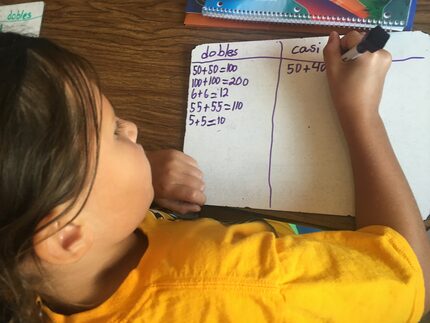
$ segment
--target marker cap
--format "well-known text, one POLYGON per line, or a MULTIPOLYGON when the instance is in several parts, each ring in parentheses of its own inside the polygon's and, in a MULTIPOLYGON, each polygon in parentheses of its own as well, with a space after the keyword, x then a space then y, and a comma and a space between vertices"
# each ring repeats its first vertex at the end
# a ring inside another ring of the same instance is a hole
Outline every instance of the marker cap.
POLYGON ((387 42, 390 36, 383 28, 378 25, 374 28, 370 30, 368 34, 365 37, 357 46, 357 50, 359 53, 363 53, 366 51, 368 51, 372 53, 383 48, 387 42))

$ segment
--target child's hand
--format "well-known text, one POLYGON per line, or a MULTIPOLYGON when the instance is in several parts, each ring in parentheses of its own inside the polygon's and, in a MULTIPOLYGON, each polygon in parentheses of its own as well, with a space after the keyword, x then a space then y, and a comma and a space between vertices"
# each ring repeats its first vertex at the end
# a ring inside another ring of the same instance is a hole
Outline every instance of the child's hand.
POLYGON ((195 160, 181 152, 176 150, 161 150, 159 151, 151 151, 147 152, 148 159, 151 165, 154 191, 154 200, 160 206, 182 214, 200 211, 201 207, 205 202, 206 198, 204 192, 203 173, 199 170, 195 160))
POLYGON ((324 49, 324 57, 326 64, 326 69, 332 98, 341 122, 343 126, 350 125, 354 122, 364 121, 367 117, 377 115, 385 78, 387 72, 391 63, 391 54, 384 50, 380 50, 373 53, 367 52, 360 56, 356 59, 348 62, 344 62, 340 59, 342 54, 359 43, 362 39, 363 35, 355 31, 349 33, 339 40, 339 35, 335 32, 330 33, 329 41, 324 49))

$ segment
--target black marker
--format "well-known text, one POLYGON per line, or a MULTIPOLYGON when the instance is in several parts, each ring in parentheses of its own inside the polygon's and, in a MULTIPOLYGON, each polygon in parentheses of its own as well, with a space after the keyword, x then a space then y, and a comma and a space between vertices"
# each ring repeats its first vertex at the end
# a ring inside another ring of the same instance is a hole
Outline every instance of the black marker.
POLYGON ((354 47, 341 56, 342 60, 346 62, 354 59, 361 55, 367 51, 372 53, 383 48, 387 42, 390 36, 383 28, 378 25, 369 31, 362 41, 354 47))

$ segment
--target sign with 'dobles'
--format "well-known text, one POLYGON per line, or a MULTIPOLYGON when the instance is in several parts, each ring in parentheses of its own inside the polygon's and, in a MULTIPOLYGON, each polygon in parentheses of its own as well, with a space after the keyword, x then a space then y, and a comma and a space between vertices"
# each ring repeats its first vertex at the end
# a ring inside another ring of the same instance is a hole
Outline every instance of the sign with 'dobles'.
POLYGON ((25 3, 14 5, 0 6, 0 32, 14 32, 30 36, 39 36, 40 32, 43 15, 44 8, 44 4, 43 0, 38 2, 25 3))

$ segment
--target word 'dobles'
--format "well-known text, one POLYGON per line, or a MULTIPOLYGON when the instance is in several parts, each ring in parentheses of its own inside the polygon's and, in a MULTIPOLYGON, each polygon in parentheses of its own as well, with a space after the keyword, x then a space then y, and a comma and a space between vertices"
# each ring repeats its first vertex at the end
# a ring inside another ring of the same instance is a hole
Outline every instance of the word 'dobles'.
POLYGON ((214 58, 214 57, 219 58, 224 58, 237 56, 238 52, 238 49, 234 49, 230 48, 230 44, 227 44, 225 48, 223 44, 219 44, 217 48, 215 49, 212 48, 208 45, 205 51, 201 54, 201 58, 203 59, 214 58))
POLYGON ((23 10, 17 10, 15 13, 12 9, 7 17, 8 22, 9 21, 15 21, 24 20, 22 21, 28 20, 32 18, 32 14, 31 12, 27 12, 23 10))
POLYGON ((40 32, 44 8, 44 1, 35 1, 37 2, 21 3, 14 5, 0 5, 0 32, 13 32, 30 36, 39 36, 40 32))

